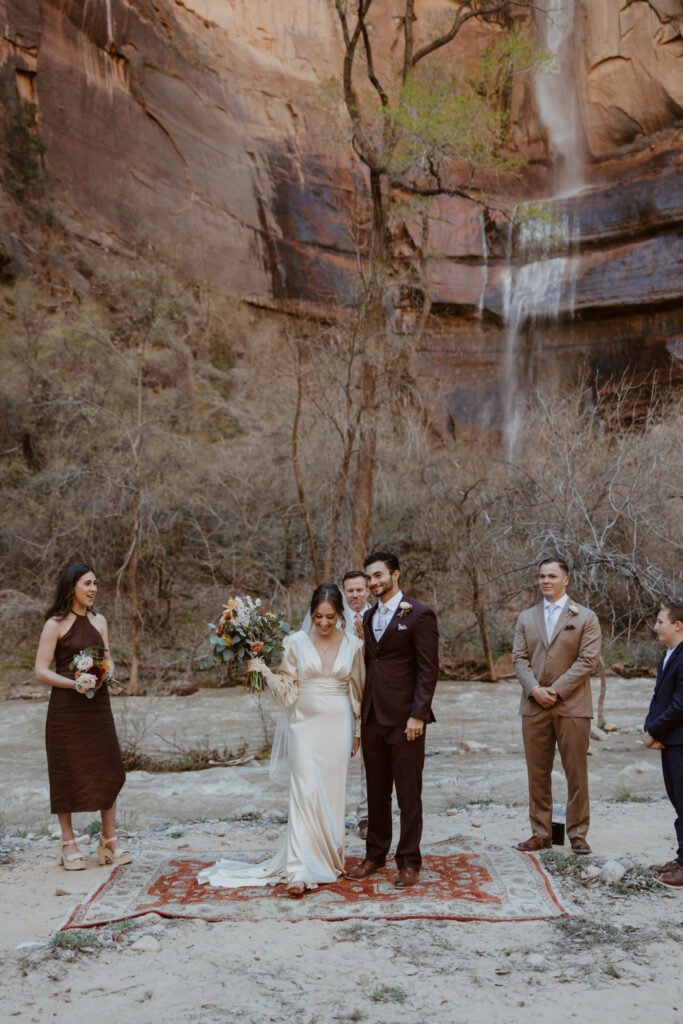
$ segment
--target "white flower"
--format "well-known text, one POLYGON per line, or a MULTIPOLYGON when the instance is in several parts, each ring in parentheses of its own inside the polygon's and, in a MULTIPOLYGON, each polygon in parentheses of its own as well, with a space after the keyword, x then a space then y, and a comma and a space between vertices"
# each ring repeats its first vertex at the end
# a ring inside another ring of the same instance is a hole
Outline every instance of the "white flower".
POLYGON ((97 679, 94 675, 87 673, 80 673, 76 682, 76 688, 78 692, 83 693, 95 688, 97 684, 97 679))
POLYGON ((574 615, 578 614, 579 609, 577 605, 573 602, 568 605, 568 610, 570 614, 574 615))
POLYGON ((93 658, 89 655, 82 655, 76 662, 76 669, 82 672, 87 672, 94 665, 93 658))

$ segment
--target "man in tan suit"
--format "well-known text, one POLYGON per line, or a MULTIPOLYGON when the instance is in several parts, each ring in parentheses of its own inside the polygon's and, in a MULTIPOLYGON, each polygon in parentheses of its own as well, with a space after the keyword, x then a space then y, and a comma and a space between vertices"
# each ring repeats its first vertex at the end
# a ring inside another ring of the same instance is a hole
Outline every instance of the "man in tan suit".
POLYGON ((539 565, 539 585, 544 601, 519 615, 515 632, 512 661, 523 692, 521 699, 522 731, 528 772, 531 838, 518 844, 519 849, 530 852, 552 847, 552 802, 551 775, 557 744, 567 780, 566 828, 573 854, 587 854, 592 851, 586 840, 590 813, 588 785, 587 754, 593 710, 590 676, 600 656, 601 630, 595 613, 571 600, 567 594, 568 566, 557 558, 547 558, 539 565))

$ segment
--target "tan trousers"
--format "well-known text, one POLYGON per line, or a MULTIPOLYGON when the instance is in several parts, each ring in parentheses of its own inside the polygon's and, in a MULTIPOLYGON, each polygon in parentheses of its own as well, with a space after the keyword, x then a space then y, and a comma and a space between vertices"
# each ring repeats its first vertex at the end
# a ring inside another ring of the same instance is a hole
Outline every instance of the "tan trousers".
POLYGON ((586 838, 590 817, 587 760, 587 753, 590 736, 590 718, 559 716, 553 708, 532 716, 522 716, 522 730, 528 775, 530 819, 532 834, 545 838, 551 838, 552 806, 551 774, 557 745, 567 781, 566 830, 568 838, 586 838))

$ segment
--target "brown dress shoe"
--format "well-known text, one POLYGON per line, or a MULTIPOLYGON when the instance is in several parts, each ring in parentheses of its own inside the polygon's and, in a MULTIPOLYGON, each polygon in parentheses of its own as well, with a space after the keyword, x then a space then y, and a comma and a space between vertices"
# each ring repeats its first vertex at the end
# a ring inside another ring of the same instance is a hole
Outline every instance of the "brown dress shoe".
POLYGON ((670 861, 663 864, 655 865, 650 865, 649 870, 657 874, 660 874, 675 869, 678 865, 678 861, 674 859, 670 861))
POLYGON ((369 876, 384 867, 384 863, 378 863, 368 859, 364 859, 361 863, 349 871, 345 873, 345 877, 354 880, 361 880, 369 876))
POLYGON ((401 889, 411 887, 417 884, 419 873, 417 869, 408 867, 400 870, 394 881, 394 886, 401 889))
POLYGON ((359 837, 363 840, 367 839, 368 829, 368 819, 361 819, 358 823, 358 829, 359 837))
POLYGON ((683 887, 683 865, 677 862, 675 868, 664 872, 659 875, 659 881, 667 886, 678 887, 683 887))
POLYGON ((544 849, 550 849, 552 846, 552 842, 550 838, 537 835, 534 835, 527 840, 518 843, 516 848, 525 852, 535 852, 544 849))
POLYGON ((581 837, 576 837, 571 839, 570 840, 572 853, 576 855, 587 855, 591 853, 592 849, 585 839, 581 837))

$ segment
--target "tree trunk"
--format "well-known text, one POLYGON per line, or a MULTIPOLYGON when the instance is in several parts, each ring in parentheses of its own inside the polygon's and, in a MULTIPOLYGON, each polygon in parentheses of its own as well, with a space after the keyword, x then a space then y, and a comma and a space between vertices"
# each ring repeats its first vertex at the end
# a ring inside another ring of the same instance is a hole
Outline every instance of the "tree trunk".
MULTIPOLYGON (((337 534, 339 522, 346 490, 356 432, 353 426, 349 425, 344 446, 342 462, 339 472, 331 522, 329 530, 324 572, 324 577, 327 581, 333 578, 337 534)), ((353 561, 351 565, 357 565, 353 561)))
POLYGON ((128 693, 136 696, 139 692, 140 632, 138 594, 137 581, 140 521, 139 517, 141 489, 140 468, 140 447, 141 439, 138 435, 135 453, 135 479, 132 508, 131 538, 129 570, 130 606, 132 625, 132 653, 128 693))
POLYGON ((132 653, 129 684, 128 689, 129 694, 136 696, 139 692, 140 637, 139 609, 137 583, 138 549, 137 537, 130 560, 130 603, 132 622, 132 653))
POLYGON ((469 573, 472 587, 473 601, 473 608, 480 632, 489 681, 492 682, 498 682, 497 677, 495 672, 488 628, 486 614, 481 598, 481 593, 478 572, 475 566, 469 573))
POLYGON ((377 393, 376 369, 372 362, 366 359, 363 369, 362 392, 362 411, 363 420, 360 431, 356 473, 352 503, 351 541, 349 557, 351 566, 361 566, 368 552, 368 544, 372 512, 376 453, 376 421, 377 393))
POLYGON ((307 501, 299 462, 298 439, 298 434, 302 403, 303 392, 301 358, 299 346, 297 345, 296 353, 297 385, 297 394, 291 441, 292 449, 292 462, 297 489, 304 516, 310 552, 317 586, 322 582, 310 510, 307 501))
POLYGON ((385 193, 386 184, 382 173, 371 170, 370 175, 372 210, 372 229, 367 299, 368 313, 361 377, 360 421, 358 456, 352 504, 351 542, 349 555, 352 566, 361 565, 367 554, 373 505, 374 482, 376 462, 378 394, 378 371, 377 362, 384 338, 383 282, 388 262, 388 207, 385 193))
POLYGON ((602 655, 598 662, 598 669, 601 681, 600 691, 598 703, 598 726, 600 729, 604 728, 605 721, 604 710, 607 684, 606 667, 602 655))

